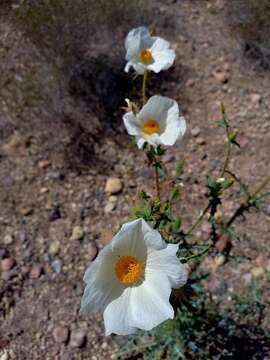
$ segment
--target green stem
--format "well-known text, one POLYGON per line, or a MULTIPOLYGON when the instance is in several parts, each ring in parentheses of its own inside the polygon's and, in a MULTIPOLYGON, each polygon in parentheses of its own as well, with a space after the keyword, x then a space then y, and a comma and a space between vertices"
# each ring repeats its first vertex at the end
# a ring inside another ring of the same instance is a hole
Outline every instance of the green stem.
POLYGON ((261 192, 270 181, 270 175, 268 175, 255 189, 250 195, 248 199, 244 203, 240 204, 226 224, 226 228, 227 227, 231 226, 233 222, 247 210, 250 208, 251 201, 255 199, 257 195, 261 192))
POLYGON ((155 174, 156 190, 158 199, 160 199, 160 182, 158 170, 155 166, 155 174))
POLYGON ((231 142, 229 138, 229 130, 227 126, 226 128, 227 141, 227 151, 225 160, 221 173, 220 177, 222 178, 224 175, 229 163, 231 152, 231 142))
POLYGON ((210 202, 205 208, 194 224, 192 225, 186 234, 189 235, 190 235, 193 231, 202 221, 205 215, 206 215, 209 210, 211 205, 210 206, 210 202))
POLYGON ((192 259, 198 258, 199 257, 205 254, 210 250, 213 248, 213 244, 212 243, 210 244, 202 251, 196 254, 190 256, 186 258, 185 259, 186 262, 192 259))
POLYGON ((143 76, 142 89, 142 93, 143 103, 144 105, 147 101, 147 95, 146 95, 147 81, 148 73, 147 68, 144 72, 143 76))

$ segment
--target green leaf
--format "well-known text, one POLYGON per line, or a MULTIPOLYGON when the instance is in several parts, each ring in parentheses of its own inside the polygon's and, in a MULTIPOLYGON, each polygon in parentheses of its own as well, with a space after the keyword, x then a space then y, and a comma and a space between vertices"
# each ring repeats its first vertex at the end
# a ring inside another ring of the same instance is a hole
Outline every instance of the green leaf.
POLYGON ((171 203, 179 197, 180 193, 178 188, 174 187, 170 190, 169 195, 169 202, 171 202, 171 203))

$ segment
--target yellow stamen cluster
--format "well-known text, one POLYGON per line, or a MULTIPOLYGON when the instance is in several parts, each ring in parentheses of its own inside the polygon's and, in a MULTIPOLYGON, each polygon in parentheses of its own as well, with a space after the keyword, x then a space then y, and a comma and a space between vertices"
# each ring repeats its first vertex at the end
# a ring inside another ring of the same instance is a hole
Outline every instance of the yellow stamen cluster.
POLYGON ((149 120, 144 121, 143 128, 143 132, 148 135, 154 134, 155 133, 159 133, 160 129, 160 125, 159 124, 156 120, 152 119, 147 119, 149 120))
POLYGON ((126 285, 132 285, 140 280, 143 274, 143 270, 144 270, 142 263, 135 257, 131 256, 120 256, 115 266, 115 271, 116 275, 120 282, 121 282, 126 285))
POLYGON ((142 63, 146 65, 152 63, 153 61, 153 59, 151 51, 148 49, 143 49, 140 54, 140 60, 142 63))

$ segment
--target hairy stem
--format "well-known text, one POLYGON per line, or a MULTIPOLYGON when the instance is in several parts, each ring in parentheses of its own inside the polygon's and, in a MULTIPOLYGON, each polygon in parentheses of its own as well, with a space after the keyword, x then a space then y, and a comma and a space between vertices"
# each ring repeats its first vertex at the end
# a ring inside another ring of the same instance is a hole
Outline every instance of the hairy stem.
POLYGON ((230 159, 231 153, 231 142, 229 138, 229 132, 228 127, 226 127, 227 143, 227 149, 225 161, 220 175, 221 179, 224 176, 225 172, 228 167, 230 159))
POLYGON ((157 167, 155 167, 155 174, 156 190, 157 196, 160 200, 160 182, 159 175, 157 167))
POLYGON ((210 202, 204 209, 203 211, 196 221, 190 228, 187 232, 187 235, 190 235, 193 231, 202 221, 204 217, 207 213, 211 207, 210 202))
POLYGON ((147 97, 146 93, 147 83, 148 72, 149 71, 145 70, 143 76, 142 89, 142 93, 143 103, 144 105, 147 101, 147 97))
POLYGON ((248 210, 251 204, 251 201, 256 199, 256 196, 266 187, 269 182, 270 184, 270 175, 268 175, 255 189, 250 195, 248 199, 246 201, 239 205, 239 206, 231 217, 226 224, 227 227, 231 226, 233 222, 247 210, 248 210))

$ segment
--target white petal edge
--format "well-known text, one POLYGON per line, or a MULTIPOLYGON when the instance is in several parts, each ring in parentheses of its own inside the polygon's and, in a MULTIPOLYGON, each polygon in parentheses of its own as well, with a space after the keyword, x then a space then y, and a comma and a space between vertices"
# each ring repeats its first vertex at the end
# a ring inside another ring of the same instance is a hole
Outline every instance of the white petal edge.
POLYGON ((162 271, 153 271, 155 272, 148 271, 144 282, 137 287, 132 288, 130 297, 131 309, 130 313, 131 317, 130 323, 133 327, 145 330, 150 330, 168 319, 172 319, 174 316, 174 312, 169 300, 171 289, 168 279, 162 271))
POLYGON ((148 69, 155 72, 155 73, 159 73, 162 70, 166 70, 170 68, 173 64, 176 56, 174 50, 170 49, 165 49, 167 50, 160 51, 156 51, 152 53, 154 61, 152 64, 148 65, 148 69))
POLYGON ((131 287, 125 289, 121 296, 113 301, 107 305, 103 314, 104 321, 105 327, 105 335, 107 336, 113 333, 119 335, 128 335, 132 333, 136 330, 131 324, 131 314, 130 316, 131 306, 130 297, 132 289, 131 287))
POLYGON ((162 250, 156 251, 151 252, 148 257, 146 266, 149 271, 163 271, 167 275, 170 282, 171 287, 176 289, 181 287, 185 285, 187 281, 188 277, 188 273, 187 269, 180 261, 175 254, 178 250, 178 245, 172 244, 168 244, 166 248, 162 250))
POLYGON ((129 112, 125 114, 124 114, 123 118, 124 124, 128 133, 128 134, 138 136, 141 132, 141 128, 140 123, 133 112, 129 112))

